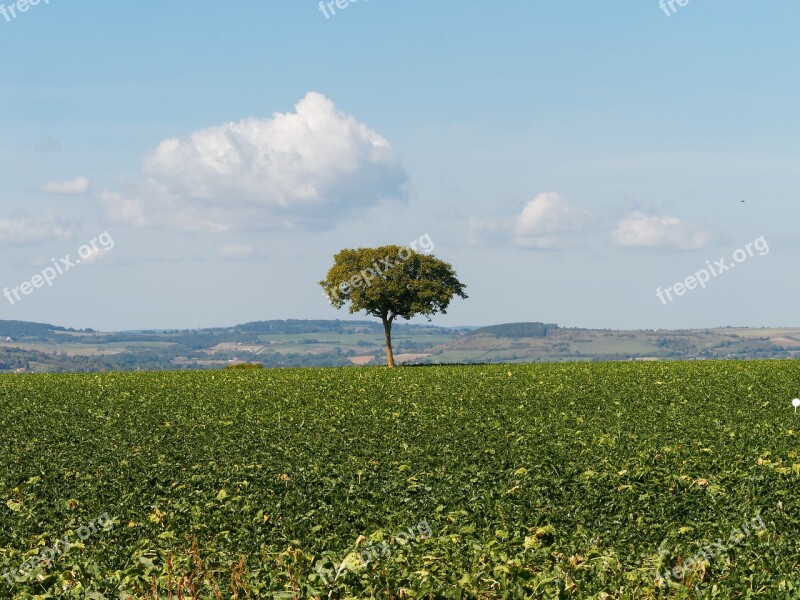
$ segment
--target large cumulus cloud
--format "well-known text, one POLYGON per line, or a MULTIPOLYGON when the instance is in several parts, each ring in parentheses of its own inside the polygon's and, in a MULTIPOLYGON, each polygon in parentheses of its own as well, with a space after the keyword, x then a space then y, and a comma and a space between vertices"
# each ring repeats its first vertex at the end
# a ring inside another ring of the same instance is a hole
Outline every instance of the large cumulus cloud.
POLYGON ((278 113, 267 119, 251 118, 201 130, 182 138, 164 140, 144 159, 143 176, 122 190, 108 190, 100 194, 100 201, 106 206, 110 220, 138 227, 160 227, 191 231, 223 231, 280 228, 284 229, 305 228, 317 229, 329 226, 360 208, 376 205, 385 198, 404 198, 407 175, 386 139, 351 116, 338 110, 330 99, 312 91, 302 99, 291 113, 278 113))

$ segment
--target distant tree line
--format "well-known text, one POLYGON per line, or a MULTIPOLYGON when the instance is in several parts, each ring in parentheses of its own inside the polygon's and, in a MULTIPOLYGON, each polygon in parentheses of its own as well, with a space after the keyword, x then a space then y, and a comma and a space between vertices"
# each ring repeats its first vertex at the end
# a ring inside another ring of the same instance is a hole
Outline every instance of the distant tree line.
POLYGON ((547 324, 539 322, 524 322, 520 323, 512 323, 488 326, 477 329, 471 332, 472 335, 483 334, 490 334, 497 337, 508 338, 541 338, 546 337, 548 331, 558 329, 558 325, 554 324, 547 324))
POLYGON ((10 320, 2 320, 0 323, 0 337, 6 337, 19 338, 24 337, 51 338, 54 331, 76 331, 47 324, 10 320))

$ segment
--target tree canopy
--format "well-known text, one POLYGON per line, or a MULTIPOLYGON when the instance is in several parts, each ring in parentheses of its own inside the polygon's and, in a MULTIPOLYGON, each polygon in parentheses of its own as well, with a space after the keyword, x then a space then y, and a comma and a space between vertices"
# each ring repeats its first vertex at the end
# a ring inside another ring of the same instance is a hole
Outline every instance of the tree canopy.
POLYGON ((424 254, 403 246, 391 245, 373 248, 343 249, 334 256, 334 265, 329 271, 325 280, 319 282, 331 304, 338 309, 348 304, 350 314, 362 311, 381 320, 384 326, 388 366, 393 367, 394 361, 391 343, 391 325, 397 317, 408 320, 419 314, 428 318, 439 313, 445 314, 453 297, 457 296, 466 299, 466 286, 459 281, 452 265, 429 254, 424 254))

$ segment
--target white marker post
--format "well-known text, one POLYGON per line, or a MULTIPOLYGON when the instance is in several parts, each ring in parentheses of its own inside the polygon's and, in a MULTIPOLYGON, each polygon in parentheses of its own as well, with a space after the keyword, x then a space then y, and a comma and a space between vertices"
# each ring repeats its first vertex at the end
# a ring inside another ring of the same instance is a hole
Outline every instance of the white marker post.
POLYGON ((799 406, 800 408, 800 398, 796 398, 792 400, 792 404, 795 410, 795 414, 797 414, 797 410, 799 406))

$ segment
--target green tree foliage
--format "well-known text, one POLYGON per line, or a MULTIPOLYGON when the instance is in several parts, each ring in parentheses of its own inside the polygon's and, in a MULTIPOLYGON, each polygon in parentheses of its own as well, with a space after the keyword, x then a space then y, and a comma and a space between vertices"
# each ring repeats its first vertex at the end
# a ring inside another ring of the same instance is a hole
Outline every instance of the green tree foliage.
POLYGON ((384 327, 388 367, 394 367, 394 361, 391 340, 391 326, 398 317, 408 320, 416 315, 431 316, 440 313, 445 314, 452 298, 456 296, 466 299, 466 286, 459 281, 452 265, 431 255, 419 253, 407 247, 391 245, 375 248, 342 249, 334 258, 334 265, 329 271, 325 280, 319 282, 333 306, 340 308, 349 303, 350 314, 363 311, 381 320, 384 327))

